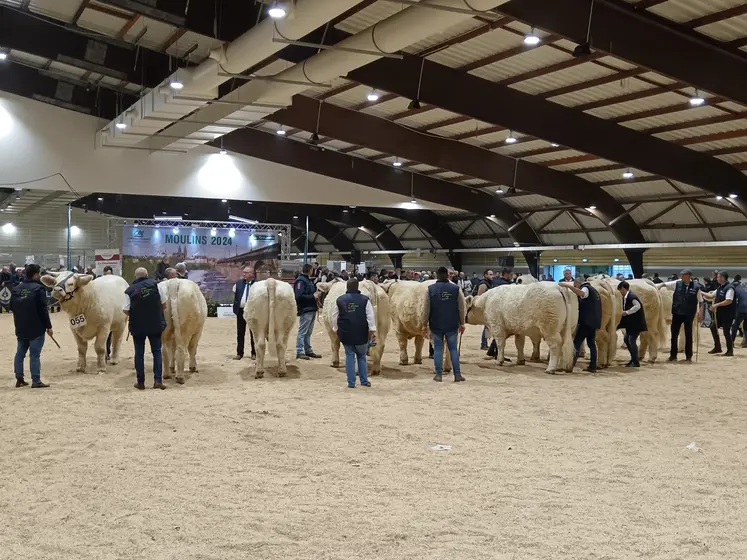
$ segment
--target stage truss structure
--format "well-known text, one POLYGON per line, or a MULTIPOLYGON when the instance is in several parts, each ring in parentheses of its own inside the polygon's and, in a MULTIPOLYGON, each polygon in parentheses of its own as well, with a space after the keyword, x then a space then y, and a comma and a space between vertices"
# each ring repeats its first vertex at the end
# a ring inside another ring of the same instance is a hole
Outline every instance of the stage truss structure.
POLYGON ((221 230, 249 231, 253 233, 277 233, 280 246, 280 259, 284 261, 292 260, 291 251, 292 241, 290 224, 254 223, 214 221, 194 220, 142 219, 108 218, 107 238, 108 248, 116 248, 117 243, 121 245, 123 226, 134 226, 158 228, 213 228, 221 230))

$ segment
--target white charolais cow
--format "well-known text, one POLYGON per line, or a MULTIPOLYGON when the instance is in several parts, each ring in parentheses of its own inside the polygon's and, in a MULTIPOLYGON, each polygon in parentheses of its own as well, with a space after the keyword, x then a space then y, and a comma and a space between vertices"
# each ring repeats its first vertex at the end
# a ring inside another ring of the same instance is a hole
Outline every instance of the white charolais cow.
POLYGON ((596 289, 600 296, 602 313, 602 326, 597 331, 595 339, 598 351, 598 368, 605 368, 613 365, 617 350, 617 328, 622 316, 622 299, 619 291, 611 285, 608 278, 594 277, 589 279, 590 284, 596 289))
MULTIPOLYGON (((360 294, 368 296, 374 310, 377 330, 377 345, 371 349, 370 354, 373 360, 370 375, 379 375, 381 371, 381 362, 390 325, 390 310, 389 297, 382 287, 369 280, 364 280, 359 283, 360 294)), ((331 320, 333 308, 336 304, 338 298, 346 293, 346 282, 333 282, 331 283, 318 283, 317 288, 323 292, 327 292, 322 311, 322 318, 330 338, 332 354, 332 367, 339 367, 340 363, 339 353, 340 349, 340 341, 336 333, 332 329, 331 320)))
MULTIPOLYGON (((392 325, 398 341, 400 352, 400 365, 408 365, 409 361, 407 345, 410 339, 415 339, 415 349, 414 364, 422 364, 422 350, 425 340, 423 329, 428 327, 428 318, 425 314, 425 301, 428 297, 428 287, 437 281, 429 280, 424 282, 404 281, 394 281, 383 283, 382 288, 388 293, 392 325)), ((447 347, 445 353, 444 371, 448 373, 452 370, 451 358, 447 347)), ((460 290, 460 297, 464 297, 460 290)))
POLYGON ((199 287, 195 282, 185 279, 172 279, 159 283, 159 291, 166 294, 168 298, 164 313, 167 325, 162 337, 164 379, 168 379, 174 373, 176 382, 182 385, 185 381, 185 349, 189 356, 189 372, 197 372, 196 354, 199 341, 207 315, 207 303, 199 287))
POLYGON ((546 282, 521 285, 506 285, 496 289, 489 290, 481 296, 467 298, 467 320, 470 324, 487 325, 498 344, 499 356, 499 363, 503 364, 506 338, 514 335, 518 354, 517 365, 525 364, 524 347, 525 337, 536 338, 542 337, 547 341, 550 351, 547 373, 562 371, 571 372, 573 367, 572 331, 578 320, 577 305, 574 309, 573 302, 576 297, 572 292, 553 283, 546 282))
POLYGON ((296 306, 294 292, 291 285, 273 278, 257 282, 251 286, 244 310, 244 317, 254 337, 257 353, 257 357, 255 377, 261 379, 264 375, 264 362, 267 344, 271 354, 275 354, 278 360, 278 376, 283 377, 287 374, 286 357, 286 350, 290 334, 296 322, 296 306))
POLYGON ((123 278, 113 275, 102 276, 94 280, 94 276, 68 272, 50 272, 41 278, 43 285, 52 288, 52 296, 59 301, 62 309, 66 312, 70 320, 70 326, 78 348, 77 372, 86 372, 86 357, 89 340, 95 339, 94 346, 97 356, 97 373, 106 373, 106 341, 110 331, 112 335, 112 350, 110 363, 115 366, 119 361, 119 353, 123 336, 126 328, 126 316, 122 310, 125 300, 125 290, 130 286, 123 278))

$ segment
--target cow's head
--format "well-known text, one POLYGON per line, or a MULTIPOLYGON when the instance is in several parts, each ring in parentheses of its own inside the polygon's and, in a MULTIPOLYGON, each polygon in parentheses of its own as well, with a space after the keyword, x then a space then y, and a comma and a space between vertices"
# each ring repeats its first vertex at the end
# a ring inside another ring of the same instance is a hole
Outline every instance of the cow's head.
POLYGON ((485 303, 488 292, 486 292, 479 296, 466 296, 465 301, 466 317, 465 319, 468 324, 477 325, 485 325, 485 303))
POLYGON ((84 287, 95 278, 91 275, 87 275, 62 271, 64 272, 50 272, 41 278, 42 283, 48 287, 53 288, 52 293, 54 298, 63 303, 72 300, 78 290, 84 287))
POLYGON ((399 281, 396 279, 388 279, 378 285, 385 291, 385 292, 389 294, 393 293, 392 287, 398 284, 399 281))

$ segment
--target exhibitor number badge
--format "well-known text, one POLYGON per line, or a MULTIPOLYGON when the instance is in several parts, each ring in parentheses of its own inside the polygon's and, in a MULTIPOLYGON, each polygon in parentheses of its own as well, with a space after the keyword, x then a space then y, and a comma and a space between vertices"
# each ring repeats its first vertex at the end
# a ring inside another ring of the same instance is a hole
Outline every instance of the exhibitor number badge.
POLYGON ((72 329, 78 329, 86 325, 87 323, 85 316, 81 314, 70 319, 70 324, 72 329))

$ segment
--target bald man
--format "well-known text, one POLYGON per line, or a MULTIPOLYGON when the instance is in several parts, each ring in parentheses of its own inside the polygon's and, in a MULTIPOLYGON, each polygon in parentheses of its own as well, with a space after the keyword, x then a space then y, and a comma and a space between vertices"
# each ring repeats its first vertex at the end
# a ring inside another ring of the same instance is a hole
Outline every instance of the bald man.
POLYGON ((161 336, 166 327, 164 312, 168 297, 166 293, 161 293, 156 282, 148 278, 148 271, 144 268, 138 268, 135 272, 135 279, 133 283, 125 292, 126 300, 122 310, 129 316, 129 328, 133 339, 135 350, 135 365, 137 381, 134 387, 139 390, 145 390, 144 357, 146 337, 149 340, 154 362, 154 389, 166 389, 162 381, 162 355, 161 336))

